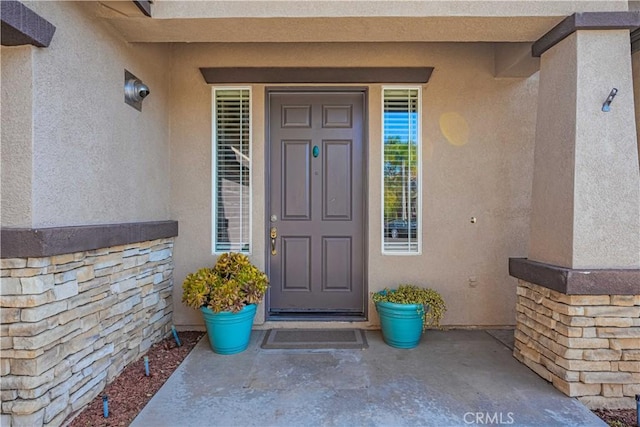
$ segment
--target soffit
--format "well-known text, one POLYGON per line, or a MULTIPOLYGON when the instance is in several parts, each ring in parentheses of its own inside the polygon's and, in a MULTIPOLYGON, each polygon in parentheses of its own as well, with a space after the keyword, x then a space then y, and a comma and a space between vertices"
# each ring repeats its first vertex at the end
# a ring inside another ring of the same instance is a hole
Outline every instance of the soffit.
POLYGON ((156 19, 154 10, 154 18, 135 18, 105 17, 128 42, 354 42, 528 42, 537 40, 567 16, 511 17, 455 17, 449 16, 413 17, 357 17, 325 18, 242 18, 156 19))
POLYGON ((192 1, 154 0, 152 16, 159 19, 202 18, 307 18, 370 17, 425 17, 474 16, 481 17, 568 16, 575 12, 612 11, 627 11, 630 3, 626 0, 544 0, 540 1, 522 0, 381 0, 281 0, 275 1, 253 0, 208 0, 192 1))

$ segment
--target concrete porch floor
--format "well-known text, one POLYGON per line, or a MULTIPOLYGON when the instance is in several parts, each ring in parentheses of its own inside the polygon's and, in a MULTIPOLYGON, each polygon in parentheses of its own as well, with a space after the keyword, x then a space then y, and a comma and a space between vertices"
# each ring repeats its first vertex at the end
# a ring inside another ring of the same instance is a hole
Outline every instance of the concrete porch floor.
POLYGON ((367 331, 368 350, 266 350, 259 348, 265 332, 254 330, 249 349, 239 355, 223 356, 212 353, 206 335, 134 421, 132 427, 161 426, 453 426, 478 425, 551 426, 607 426, 600 419, 578 401, 564 395, 512 357, 507 332, 474 330, 428 331, 416 349, 398 350, 385 345, 379 331, 367 331))

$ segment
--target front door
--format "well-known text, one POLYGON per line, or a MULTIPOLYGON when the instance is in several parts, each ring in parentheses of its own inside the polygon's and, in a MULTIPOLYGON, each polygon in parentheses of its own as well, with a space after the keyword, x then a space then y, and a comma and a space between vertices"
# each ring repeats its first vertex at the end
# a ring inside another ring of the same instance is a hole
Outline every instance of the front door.
POLYGON ((268 240, 270 280, 269 303, 269 315, 363 315, 365 298, 364 271, 365 202, 364 179, 365 146, 363 129, 365 92, 334 92, 269 92, 269 140, 270 174, 268 240))

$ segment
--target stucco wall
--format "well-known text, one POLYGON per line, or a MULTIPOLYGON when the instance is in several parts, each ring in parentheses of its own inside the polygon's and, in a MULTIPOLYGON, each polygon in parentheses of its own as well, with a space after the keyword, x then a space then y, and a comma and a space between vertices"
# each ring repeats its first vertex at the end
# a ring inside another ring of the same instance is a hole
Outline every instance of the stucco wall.
POLYGON ((31 117, 32 109, 32 46, 8 47, 3 46, 0 50, 2 87, 0 110, 1 122, 1 146, 0 150, 1 174, 1 224, 6 226, 25 227, 30 226, 31 222, 32 168, 32 123, 31 117))
POLYGON ((533 206, 531 221, 531 233, 529 257, 537 261, 564 266, 572 266, 573 254, 574 183, 576 124, 576 78, 578 66, 576 51, 568 43, 560 43, 545 53, 539 74, 547 78, 540 79, 539 97, 552 100, 553 104, 538 105, 537 138, 536 152, 537 160, 535 164, 537 181, 533 184, 533 195, 539 202, 533 206))
MULTIPOLYGON (((632 54, 632 73, 633 81, 634 93, 635 115, 636 133, 638 137, 638 150, 640 153, 640 50, 632 54)), ((640 167, 640 161, 639 162, 639 169, 640 167)))
MULTIPOLYGON (((12 91, 2 98, 3 108, 24 104, 24 97, 32 98, 31 141, 25 144, 33 147, 30 163, 33 170, 30 203, 20 203, 13 208, 10 216, 2 217, 2 224, 34 227, 161 220, 169 219, 168 85, 169 48, 165 46, 128 44, 105 23, 95 18, 97 4, 86 2, 23 2, 57 27, 51 45, 47 48, 23 48, 31 50, 32 85, 12 86, 12 91), (140 112, 125 104, 123 90, 125 68, 146 82, 152 90, 140 112), (16 221, 17 217, 30 218, 25 221, 16 221)), ((12 139, 19 129, 28 128, 23 119, 16 123, 3 123, 2 140, 3 148, 14 143, 12 139)), ((15 55, 6 54, 3 47, 2 65, 14 68, 15 55)), ((3 187, 15 179, 3 173, 3 187)))
MULTIPOLYGON (((444 323, 448 325, 509 325, 515 322, 515 279, 509 277, 507 268, 509 256, 527 256, 531 181, 536 108, 537 76, 527 79, 495 79, 493 47, 487 44, 413 44, 208 44, 174 45, 171 85, 171 193, 172 219, 180 221, 180 233, 175 246, 176 279, 174 321, 178 326, 201 325, 200 314, 179 303, 181 296, 180 284, 188 272, 214 262, 211 249, 211 87, 204 82, 197 67, 269 65, 366 66, 386 65, 435 66, 433 76, 423 91, 423 224, 424 236, 423 253, 419 256, 382 256, 381 251, 381 202, 380 149, 381 85, 369 86, 369 157, 368 180, 369 216, 368 291, 375 291, 404 281, 428 285, 442 292, 450 307, 444 323), (478 219, 476 225, 469 222, 472 215, 478 219)), ((264 106, 264 86, 255 84, 252 88, 253 138, 253 259, 261 268, 265 265, 264 106)), ((376 323, 375 309, 369 308, 370 325, 376 323)))
POLYGON ((531 224, 529 259, 564 267, 582 269, 617 268, 637 268, 640 263, 640 184, 637 166, 637 139, 635 134, 629 38, 627 30, 595 31, 576 31, 542 55, 541 64, 531 224), (602 103, 613 87, 618 88, 618 94, 608 113, 602 112, 602 103))

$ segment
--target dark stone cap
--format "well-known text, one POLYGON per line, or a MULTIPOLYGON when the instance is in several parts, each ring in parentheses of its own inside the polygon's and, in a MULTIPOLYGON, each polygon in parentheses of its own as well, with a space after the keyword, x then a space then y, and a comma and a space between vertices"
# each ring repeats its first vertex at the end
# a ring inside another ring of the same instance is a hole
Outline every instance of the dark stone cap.
POLYGON ((165 238, 178 236, 178 221, 157 221, 149 222, 92 225, 43 228, 0 228, 0 258, 14 258, 43 257, 84 251, 165 238))
POLYGON ((538 262, 522 258, 509 258, 509 275, 568 295, 637 295, 640 291, 640 269, 572 269, 538 262))

